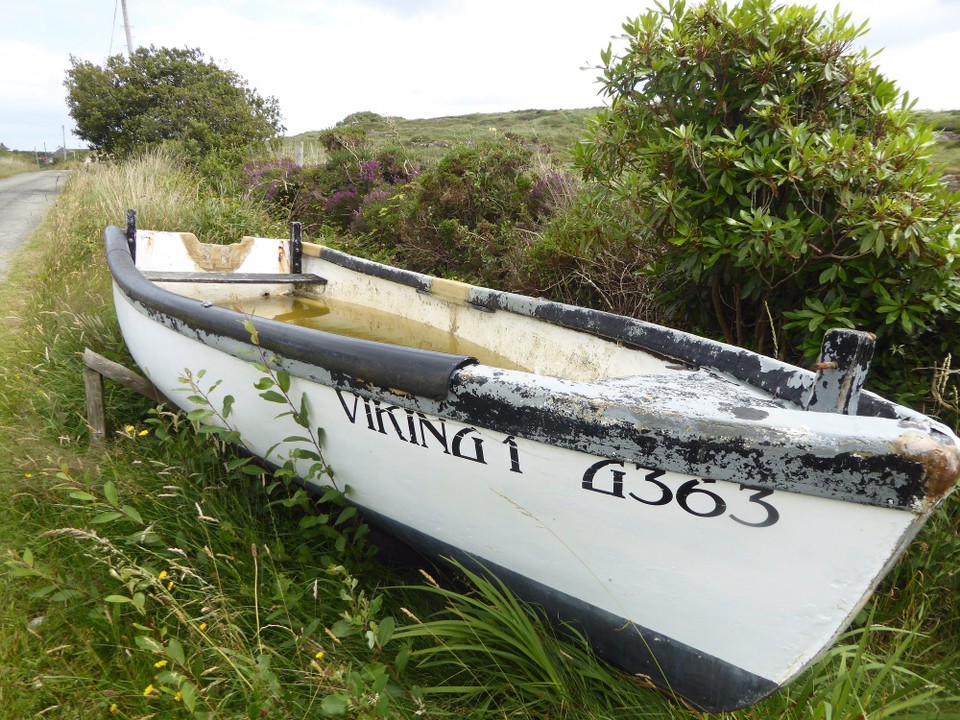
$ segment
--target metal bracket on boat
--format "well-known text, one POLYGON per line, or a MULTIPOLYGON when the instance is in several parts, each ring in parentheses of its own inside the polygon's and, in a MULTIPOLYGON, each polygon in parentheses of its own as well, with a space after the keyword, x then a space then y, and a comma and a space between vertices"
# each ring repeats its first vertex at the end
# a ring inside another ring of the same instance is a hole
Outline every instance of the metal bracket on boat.
POLYGON ((131 258, 136 262, 136 231, 137 211, 134 209, 127 209, 126 214, 126 228, 125 235, 130 252, 131 258))
POLYGON ((303 244, 302 241, 302 224, 299 222, 291 222, 290 253, 290 274, 302 274, 302 269, 303 244))
POLYGON ((815 365, 816 375, 813 386, 804 408, 809 411, 856 415, 861 391, 875 350, 875 336, 867 332, 844 329, 831 329, 825 335, 822 345, 820 361, 815 365))

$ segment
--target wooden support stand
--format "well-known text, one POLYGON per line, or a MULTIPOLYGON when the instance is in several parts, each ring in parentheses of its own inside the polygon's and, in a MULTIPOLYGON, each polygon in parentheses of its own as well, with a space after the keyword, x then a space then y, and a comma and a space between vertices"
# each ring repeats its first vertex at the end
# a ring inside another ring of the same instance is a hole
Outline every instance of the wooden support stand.
POLYGON ((83 375, 85 389, 87 422, 90 428, 91 443, 99 443, 110 434, 106 419, 103 378, 108 378, 160 404, 172 406, 150 381, 118 363, 109 360, 87 348, 83 355, 84 366, 83 375))

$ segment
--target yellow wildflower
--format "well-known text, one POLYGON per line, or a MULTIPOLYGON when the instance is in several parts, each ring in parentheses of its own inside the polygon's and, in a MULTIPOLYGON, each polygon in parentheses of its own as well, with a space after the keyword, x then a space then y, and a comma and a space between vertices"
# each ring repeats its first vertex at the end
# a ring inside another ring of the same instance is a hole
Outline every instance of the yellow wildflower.
POLYGON ((168 577, 168 573, 166 570, 162 570, 158 575, 158 579, 162 581, 163 580, 164 580, 168 577))
POLYGON ((148 435, 149 433, 149 429, 143 429, 145 430, 141 430, 138 434, 138 436, 142 437, 148 435))
POLYGON ((154 686, 152 684, 148 684, 148 686, 144 689, 143 694, 145 696, 150 696, 155 690, 154 686))
POLYGON ((33 477, 32 473, 25 473, 24 476, 25 479, 30 479, 33 477))
POLYGON ((165 667, 168 663, 168 661, 164 659, 159 661, 154 664, 154 667, 158 669, 165 667))
POLYGON ((109 712, 112 714, 116 714, 118 711, 118 706, 116 703, 112 703, 109 708, 109 712))
POLYGON ((124 429, 125 429, 125 432, 130 433, 134 431, 135 429, 136 428, 132 425, 126 425, 124 429))
POLYGON ((179 691, 177 691, 174 696, 174 700, 179 702, 182 698, 182 693, 179 691))
POLYGON ((168 591, 172 591, 173 588, 175 583, 171 580, 167 585, 166 587, 168 591))
POLYGON ((207 627, 207 623, 203 622, 201 622, 198 627, 198 628, 201 632, 205 631, 207 627))
POLYGON ((315 659, 320 660, 325 656, 325 652, 321 650, 315 654, 315 659))

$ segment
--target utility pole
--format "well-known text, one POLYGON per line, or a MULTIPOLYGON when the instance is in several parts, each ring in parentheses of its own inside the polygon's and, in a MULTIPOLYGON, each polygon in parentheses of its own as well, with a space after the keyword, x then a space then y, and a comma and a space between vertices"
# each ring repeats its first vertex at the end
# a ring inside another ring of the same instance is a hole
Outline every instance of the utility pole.
POLYGON ((133 47, 131 30, 126 0, 121 0, 121 4, 124 22, 124 26, 126 37, 128 52, 128 57, 132 56, 133 47))

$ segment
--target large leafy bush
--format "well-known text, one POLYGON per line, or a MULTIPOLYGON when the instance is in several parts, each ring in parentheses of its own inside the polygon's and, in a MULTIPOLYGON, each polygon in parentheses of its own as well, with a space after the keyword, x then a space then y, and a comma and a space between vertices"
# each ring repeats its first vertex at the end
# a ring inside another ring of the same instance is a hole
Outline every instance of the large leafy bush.
MULTIPOLYGON (((409 190, 409 197, 397 217, 396 234, 392 239, 396 256, 400 262, 425 272, 461 278, 501 287, 516 269, 515 262, 509 259, 521 244, 520 234, 535 227, 537 214, 542 210, 542 198, 531 163, 532 151, 513 141, 507 140, 501 142, 479 143, 475 147, 458 146, 451 149, 434 165, 426 169, 409 190)), ((382 232, 378 235, 383 243, 390 243, 391 238, 382 232)))
POLYGON ((227 154, 239 158, 245 153, 276 137, 282 130, 277 99, 260 97, 237 73, 220 68, 197 49, 151 48, 139 48, 129 56, 113 55, 101 66, 73 57, 65 81, 69 111, 77 126, 77 135, 102 152, 125 158, 171 141, 179 143, 188 154, 198 159, 213 154, 227 154))
POLYGON ((814 357, 824 329, 833 326, 854 326, 877 333, 888 384, 897 384, 893 352, 910 353, 914 365, 960 350, 955 329, 960 305, 960 213, 956 196, 947 192, 930 162, 934 138, 931 128, 916 122, 908 98, 878 72, 866 51, 853 48, 866 30, 838 11, 829 17, 810 7, 773 5, 772 0, 746 0, 734 6, 710 0, 696 6, 674 0, 624 24, 626 48, 618 55, 609 46, 602 54, 602 89, 611 102, 592 124, 576 158, 585 175, 631 206, 642 222, 637 243, 656 258, 651 265, 678 320, 732 342, 798 359, 814 357))

